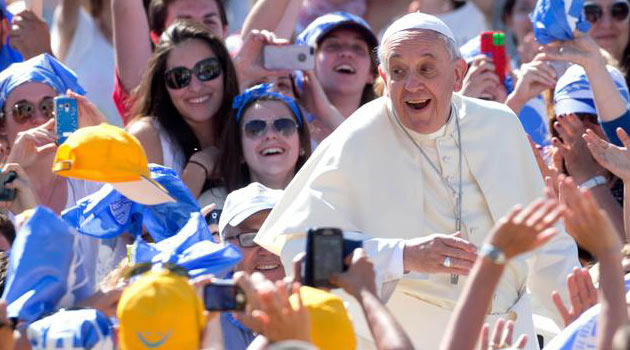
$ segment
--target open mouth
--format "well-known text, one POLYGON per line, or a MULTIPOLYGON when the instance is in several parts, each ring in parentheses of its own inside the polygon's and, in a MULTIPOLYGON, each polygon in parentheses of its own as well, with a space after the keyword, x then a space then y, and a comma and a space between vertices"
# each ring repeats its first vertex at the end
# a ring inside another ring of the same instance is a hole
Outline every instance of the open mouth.
POLYGON ((209 100, 210 96, 211 95, 204 95, 199 97, 187 99, 186 101, 191 104, 201 104, 209 100))
POLYGON ((338 73, 345 74, 355 74, 356 72, 355 68, 348 64, 342 64, 336 67, 335 67, 334 71, 338 73))
POLYGON ((278 147, 269 147, 271 148, 266 148, 261 151, 260 150, 260 155, 267 157, 268 156, 275 156, 283 154, 286 151, 282 148, 278 147))
POLYGON ((418 111, 423 109, 427 107, 431 101, 431 99, 427 99, 423 100, 410 100, 405 102, 407 106, 414 110, 418 111))
POLYGON ((263 265, 257 265, 255 269, 255 270, 260 271, 269 271, 274 270, 280 267, 280 264, 265 264, 263 265))

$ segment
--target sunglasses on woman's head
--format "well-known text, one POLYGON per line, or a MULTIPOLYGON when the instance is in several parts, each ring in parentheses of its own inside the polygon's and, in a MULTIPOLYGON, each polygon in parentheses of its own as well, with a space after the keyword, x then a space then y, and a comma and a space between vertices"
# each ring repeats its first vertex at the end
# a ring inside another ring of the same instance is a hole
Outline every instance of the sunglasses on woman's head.
POLYGON ((22 100, 15 103, 11 108, 11 113, 13 118, 16 123, 20 124, 24 124, 34 116, 38 108, 41 113, 46 120, 53 118, 54 102, 53 97, 46 97, 41 100, 37 106, 33 103, 26 100, 22 100))
MULTIPOLYGON (((627 1, 619 1, 612 4, 609 9, 611 18, 615 19, 617 21, 622 21, 626 19, 630 11, 630 6, 627 1)), ((593 24, 597 22, 603 17, 604 11, 603 6, 593 3, 586 3, 584 6, 584 11, 587 21, 593 24)))
POLYGON ((218 77, 222 72, 220 61, 216 58, 213 57, 202 60, 195 64, 192 70, 181 66, 170 69, 165 72, 165 79, 167 87, 174 89, 180 89, 189 85, 191 81, 193 73, 200 81, 204 82, 212 80, 218 77))
POLYGON ((262 136, 265 132, 267 128, 268 123, 271 123, 274 130, 279 133, 286 137, 291 136, 297 129, 297 124, 294 119, 288 118, 279 118, 272 121, 268 121, 256 119, 250 120, 245 123, 243 127, 246 135, 250 137, 255 138, 262 136))

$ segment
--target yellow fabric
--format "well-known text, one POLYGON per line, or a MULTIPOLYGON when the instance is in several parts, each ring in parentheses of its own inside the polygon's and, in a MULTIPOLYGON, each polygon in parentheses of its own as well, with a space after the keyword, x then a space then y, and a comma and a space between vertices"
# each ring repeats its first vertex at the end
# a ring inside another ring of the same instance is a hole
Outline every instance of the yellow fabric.
POLYGON ((119 334, 120 350, 129 350, 158 349, 163 350, 199 350, 201 333, 205 323, 202 302, 186 278, 166 271, 150 271, 143 275, 124 290, 117 308, 117 316, 120 323, 119 334))
POLYGON ((100 182, 112 183, 138 181, 141 177, 150 178, 147 158, 143 147, 135 137, 118 127, 103 123, 97 126, 81 128, 72 134, 58 149, 53 164, 53 172, 62 176, 100 182))
MULTIPOLYGON (((321 350, 335 350, 339 349, 352 350, 356 348, 355 336, 352 324, 342 300, 337 296, 328 292, 310 287, 304 286, 299 289, 303 304, 308 310, 311 323, 311 335, 313 344, 321 350)), ((293 308, 297 308, 298 304, 298 299, 296 295, 292 295, 289 300, 293 308)))

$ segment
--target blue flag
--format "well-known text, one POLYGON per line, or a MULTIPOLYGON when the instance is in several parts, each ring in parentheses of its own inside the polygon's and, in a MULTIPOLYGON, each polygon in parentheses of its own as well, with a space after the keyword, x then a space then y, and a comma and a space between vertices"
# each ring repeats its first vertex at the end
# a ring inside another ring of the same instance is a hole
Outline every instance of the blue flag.
POLYGON ((540 44, 548 44, 554 41, 565 41, 574 39, 574 32, 576 29, 585 33, 590 29, 590 24, 586 19, 583 10, 584 0, 537 0, 534 11, 530 16, 534 29, 535 40, 540 44))

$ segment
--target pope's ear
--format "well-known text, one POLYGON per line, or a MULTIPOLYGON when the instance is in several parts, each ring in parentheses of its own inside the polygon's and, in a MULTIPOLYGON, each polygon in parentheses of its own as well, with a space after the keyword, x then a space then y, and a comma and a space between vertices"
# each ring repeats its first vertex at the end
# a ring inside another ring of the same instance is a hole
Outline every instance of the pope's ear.
POLYGON ((462 59, 458 59, 454 64, 455 75, 455 79, 454 90, 456 92, 460 91, 463 85, 463 81, 467 70, 467 65, 466 61, 462 59))

